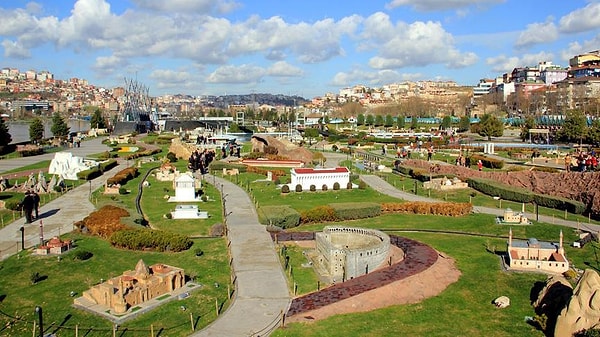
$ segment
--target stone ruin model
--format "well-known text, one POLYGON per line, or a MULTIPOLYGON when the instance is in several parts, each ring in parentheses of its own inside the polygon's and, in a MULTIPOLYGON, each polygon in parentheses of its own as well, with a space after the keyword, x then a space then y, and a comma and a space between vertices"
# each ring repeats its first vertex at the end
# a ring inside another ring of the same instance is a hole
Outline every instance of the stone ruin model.
POLYGON ((434 178, 429 181, 424 182, 423 185, 424 189, 432 189, 442 191, 461 189, 468 188, 468 183, 464 182, 457 178, 450 179, 446 177, 441 178, 434 178))
POLYGON ((366 274, 380 266, 387 258, 390 248, 390 239, 388 235, 380 231, 369 229, 332 226, 326 226, 323 231, 316 233, 316 263, 317 270, 322 269, 332 282, 348 280, 366 274))
POLYGON ((79 306, 86 307, 93 305, 99 305, 104 306, 114 314, 122 314, 127 312, 130 308, 155 298, 173 291, 184 286, 185 282, 185 275, 183 269, 163 264, 157 264, 147 267, 143 260, 139 260, 134 270, 126 271, 120 276, 114 277, 83 292, 82 296, 74 300, 74 304, 79 306))
POLYGON ((569 270, 569 262, 566 257, 563 245, 563 234, 561 230, 560 235, 559 243, 544 242, 533 238, 526 240, 517 240, 513 239, 512 228, 509 232, 509 238, 507 248, 509 269, 513 270, 530 271, 536 271, 550 273, 560 274, 569 270))
POLYGON ((95 161, 85 160, 81 157, 73 156, 72 152, 57 152, 54 157, 50 163, 48 172, 51 174, 55 174, 63 179, 68 180, 77 180, 77 173, 91 168, 99 163, 95 161))

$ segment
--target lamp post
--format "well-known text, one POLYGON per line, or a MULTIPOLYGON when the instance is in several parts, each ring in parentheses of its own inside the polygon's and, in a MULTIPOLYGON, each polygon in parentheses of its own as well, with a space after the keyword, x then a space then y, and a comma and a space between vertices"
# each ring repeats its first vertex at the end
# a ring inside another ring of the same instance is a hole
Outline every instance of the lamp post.
POLYGON ((39 329, 39 337, 43 337, 43 331, 44 333, 43 324, 43 316, 42 309, 40 306, 36 306, 35 309, 35 313, 39 314, 38 315, 39 329))
POLYGON ((22 225, 19 230, 20 230, 21 234, 21 241, 22 249, 20 250, 24 250, 24 228, 22 225))

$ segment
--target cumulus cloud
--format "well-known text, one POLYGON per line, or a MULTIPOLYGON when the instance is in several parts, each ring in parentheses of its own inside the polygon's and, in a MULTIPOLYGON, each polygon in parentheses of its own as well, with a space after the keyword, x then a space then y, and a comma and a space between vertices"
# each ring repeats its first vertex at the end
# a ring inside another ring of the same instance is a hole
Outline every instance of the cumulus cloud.
POLYGON ((195 77, 187 71, 177 71, 165 69, 158 69, 151 72, 149 77, 155 82, 158 88, 179 88, 189 86, 193 82, 195 77))
POLYGON ((387 14, 378 12, 366 19, 364 25, 363 38, 368 41, 359 47, 363 50, 369 50, 374 49, 378 51, 378 56, 372 57, 369 62, 370 66, 377 69, 393 69, 411 66, 426 66, 432 64, 443 64, 451 68, 460 68, 474 64, 478 58, 473 52, 462 53, 456 48, 453 36, 445 30, 439 22, 422 22, 418 21, 411 24, 400 22, 394 25, 387 14))
POLYGON ((600 2, 593 2, 580 9, 578 9, 562 17, 559 22, 559 30, 564 33, 575 33, 592 30, 600 28, 600 2))
POLYGON ((121 58, 114 55, 104 56, 97 57, 94 66, 96 72, 104 76, 113 73, 115 70, 123 68, 127 65, 127 61, 121 58))
POLYGON ((235 84, 246 83, 258 83, 267 72, 264 68, 252 65, 244 64, 239 66, 229 65, 223 66, 218 68, 207 77, 206 81, 210 83, 235 84))
POLYGON ((330 83, 331 85, 345 87, 358 83, 367 83, 373 86, 380 86, 386 84, 402 81, 421 79, 423 74, 415 73, 403 73, 393 70, 367 71, 359 69, 354 69, 349 72, 339 72, 335 75, 330 83))
POLYGON ((271 65, 267 70, 266 74, 271 76, 280 77, 300 77, 304 75, 303 70, 288 63, 284 61, 279 61, 271 65))
POLYGON ((576 55, 580 55, 593 50, 597 50, 600 45, 600 33, 590 40, 586 40, 581 43, 576 41, 569 43, 567 48, 561 51, 561 60, 567 61, 576 55))
POLYGON ((391 9, 403 6, 409 6, 418 11, 433 11, 446 10, 459 9, 475 5, 480 6, 491 4, 501 3, 506 0, 393 0, 386 5, 386 8, 391 9))
POLYGON ((163 13, 165 12, 188 13, 228 13, 238 8, 242 5, 234 1, 216 0, 171 0, 167 1, 161 0, 133 0, 134 3, 140 8, 146 9, 163 13))
POLYGON ((7 40, 3 40, 1 44, 4 49, 4 56, 14 58, 29 58, 31 55, 30 51, 21 44, 19 42, 7 40))
POLYGON ((487 58, 485 63, 491 66, 491 70, 498 73, 502 73, 511 72, 514 68, 528 66, 535 66, 541 61, 552 61, 554 57, 553 53, 542 52, 537 53, 533 54, 525 54, 521 57, 514 56, 510 57, 504 55, 500 55, 496 57, 487 58))
POLYGON ((547 22, 543 23, 534 23, 527 25, 526 30, 520 33, 515 45, 518 48, 530 47, 537 44, 545 43, 554 41, 558 39, 558 30, 551 18, 547 22))

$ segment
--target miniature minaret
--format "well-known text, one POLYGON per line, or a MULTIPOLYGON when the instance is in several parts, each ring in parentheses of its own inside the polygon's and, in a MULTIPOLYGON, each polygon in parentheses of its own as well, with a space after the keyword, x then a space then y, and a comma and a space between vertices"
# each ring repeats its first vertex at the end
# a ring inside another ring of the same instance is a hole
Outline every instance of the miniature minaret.
POLYGON ((512 228, 510 228, 509 231, 509 237, 508 244, 509 248, 512 247, 512 238, 513 234, 512 232, 512 228))
POLYGON ((563 238, 563 233, 561 229, 560 234, 559 245, 558 252, 559 254, 564 255, 563 238))

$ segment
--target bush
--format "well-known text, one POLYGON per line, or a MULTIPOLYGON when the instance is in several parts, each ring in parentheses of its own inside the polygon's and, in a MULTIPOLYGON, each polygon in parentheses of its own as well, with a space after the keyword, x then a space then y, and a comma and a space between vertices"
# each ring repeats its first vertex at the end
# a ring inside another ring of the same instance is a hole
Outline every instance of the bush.
POLYGON ((351 190, 353 186, 352 182, 348 182, 347 185, 347 189, 350 190, 351 190))
POLYGON ((176 154, 172 152, 168 152, 166 156, 167 159, 172 163, 178 162, 176 161, 178 160, 176 154))
POLYGON ((358 184, 358 188, 363 190, 366 189, 367 184, 364 181, 360 180, 358 184))
POLYGON ((209 171, 214 172, 212 171, 217 171, 222 172, 223 168, 228 169, 226 170, 237 169, 240 173, 244 173, 247 172, 247 166, 242 164, 229 163, 227 162, 215 160, 209 165, 209 171))
POLYGON ((315 192, 316 190, 316 186, 313 184, 312 183, 309 187, 309 189, 311 192, 315 192))
POLYGON ((494 169, 499 169, 503 168, 504 164, 504 160, 499 160, 476 154, 472 154, 474 155, 471 155, 471 161, 470 161, 472 164, 477 163, 478 160, 481 160, 484 167, 494 169))
POLYGON ((328 204, 335 212, 336 217, 340 220, 352 220, 365 218, 378 217, 381 213, 381 205, 377 203, 366 202, 356 203, 351 202, 347 203, 340 203, 328 204))
POLYGON ((336 215, 335 210, 330 206, 317 206, 317 207, 307 210, 300 212, 300 223, 305 224, 310 223, 332 221, 337 221, 338 219, 336 215))
POLYGON ((102 162, 99 164, 99 168, 101 172, 105 172, 117 166, 117 164, 118 164, 116 160, 107 160, 109 161, 102 162))
POLYGON ((298 192, 302 192, 302 186, 301 184, 297 184, 295 187, 295 191, 298 192))
POLYGON ((120 186, 118 191, 120 195, 123 195, 128 194, 128 191, 126 187, 122 186, 120 186))
POLYGON ((81 171, 77 173, 77 178, 80 180, 91 180, 96 178, 102 175, 102 173, 99 168, 99 167, 96 166, 91 168, 87 170, 81 171))
POLYGON ((76 250, 74 254, 73 259, 76 260, 84 261, 89 259, 94 255, 90 252, 85 250, 76 250))
POLYGON ((323 184, 322 189, 322 191, 327 191, 328 190, 328 186, 325 184, 323 184))
POLYGON ((431 215, 454 216, 461 216, 470 214, 472 211, 472 204, 468 203, 438 202, 424 202, 417 201, 413 202, 391 203, 384 203, 381 205, 383 213, 399 213, 418 214, 431 215))
POLYGON ((194 251, 194 255, 198 257, 203 256, 204 254, 203 250, 199 248, 196 248, 194 251))
POLYGON ((294 209, 288 205, 281 206, 267 206, 259 207, 258 212, 260 222, 266 225, 276 226, 282 228, 289 228, 298 226, 300 222, 300 214, 294 209))
POLYGON ((284 193, 289 193, 290 191, 289 187, 286 183, 286 185, 283 185, 281 189, 281 192, 284 193))
POLYGON ((21 202, 18 200, 14 199, 10 199, 5 202, 5 208, 9 210, 18 211, 20 211, 22 207, 21 206, 21 202))
POLYGON ((339 190, 340 188, 340 184, 338 182, 334 182, 333 186, 333 190, 339 190))
POLYGON ((147 229, 139 228, 141 229, 129 229, 117 231, 110 236, 109 240, 112 245, 116 247, 134 250, 152 250, 162 252, 178 252, 186 250, 192 246, 193 242, 186 236, 176 233, 157 230, 147 229))
POLYGON ((138 169, 135 167, 128 167, 118 172, 112 177, 108 179, 107 180, 107 184, 112 185, 118 184, 123 185, 127 183, 127 181, 128 181, 138 176, 138 169))

